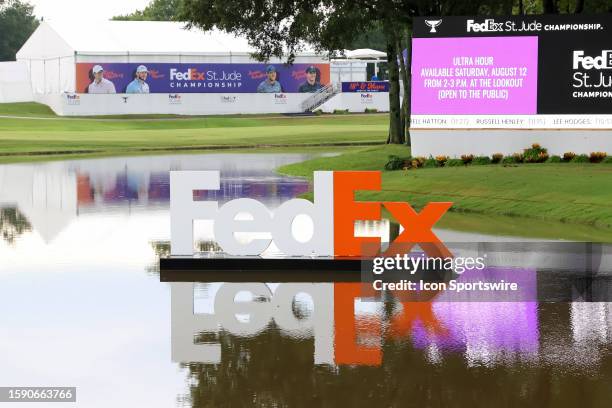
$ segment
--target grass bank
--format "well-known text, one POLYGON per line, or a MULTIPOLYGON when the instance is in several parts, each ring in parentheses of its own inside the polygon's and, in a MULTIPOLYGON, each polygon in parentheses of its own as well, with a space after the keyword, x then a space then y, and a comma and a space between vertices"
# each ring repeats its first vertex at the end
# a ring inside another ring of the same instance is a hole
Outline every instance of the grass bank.
POLYGON ((331 115, 307 117, 251 116, 171 117, 149 116, 145 118, 58 118, 43 105, 27 103, 23 104, 0 104, 0 157, 12 158, 16 161, 24 161, 29 156, 83 154, 97 154, 116 155, 143 152, 217 149, 267 147, 299 147, 380 143, 385 140, 387 131, 387 115, 331 115))
MULTIPOLYGON (((361 200, 408 201, 419 208, 431 201, 450 201, 454 203, 450 213, 442 219, 438 226, 448 228, 489 233, 550 238, 612 242, 612 165, 600 164, 526 164, 515 166, 494 165, 422 169, 406 171, 383 171, 383 189, 379 192, 359 192, 356 197, 361 200)), ((319 158, 304 162, 281 167, 278 172, 297 176, 312 177, 313 170, 382 170, 389 155, 408 156, 408 148, 401 146, 377 146, 356 149, 339 156, 330 158, 319 158)))

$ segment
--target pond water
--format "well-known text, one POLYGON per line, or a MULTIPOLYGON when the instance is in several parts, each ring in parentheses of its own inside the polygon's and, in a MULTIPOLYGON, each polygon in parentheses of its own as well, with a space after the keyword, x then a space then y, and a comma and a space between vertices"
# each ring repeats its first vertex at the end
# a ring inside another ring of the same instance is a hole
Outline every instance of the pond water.
MULTIPOLYGON (((284 164, 309 159, 308 154, 216 154, 105 158, 0 166, 0 386, 77 386, 77 407, 268 407, 545 406, 610 407, 612 400, 612 302, 445 302, 443 297, 431 302, 414 303, 394 298, 376 302, 361 298, 356 282, 160 282, 158 255, 167 253, 169 238, 169 170, 221 170, 222 188, 213 197, 221 202, 240 197, 257 198, 271 208, 310 189, 307 181, 276 175, 274 169, 284 164)), ((199 249, 216 248, 208 225, 202 223, 195 232, 199 249)), ((448 231, 436 231, 444 240, 507 240, 448 231)), ((359 233, 387 233, 389 224, 361 224, 359 233)), ((76 404, 53 403, 54 408, 76 404)))

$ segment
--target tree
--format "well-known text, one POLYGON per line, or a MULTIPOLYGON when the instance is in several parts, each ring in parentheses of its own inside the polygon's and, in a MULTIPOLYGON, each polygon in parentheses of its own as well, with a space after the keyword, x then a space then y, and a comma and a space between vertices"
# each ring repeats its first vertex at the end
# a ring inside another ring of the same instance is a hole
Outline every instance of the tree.
POLYGON ((39 23, 33 13, 33 6, 28 3, 17 0, 0 0, 0 61, 10 61, 15 60, 17 52, 37 27, 39 23))
POLYGON ((172 21, 176 19, 177 13, 183 0, 153 0, 149 5, 142 10, 137 10, 131 14, 116 16, 112 18, 113 20, 146 21, 172 21))
POLYGON ((245 36, 257 51, 255 57, 264 62, 272 57, 285 58, 290 64, 305 43, 311 44, 321 52, 331 52, 341 49, 354 42, 366 31, 379 25, 384 35, 385 50, 387 51, 390 82, 389 100, 390 104, 389 141, 393 143, 403 143, 403 134, 400 120, 399 77, 397 41, 398 28, 410 18, 414 11, 413 2, 408 0, 374 0, 370 1, 318 0, 305 0, 272 2, 264 0, 238 0, 230 2, 223 0, 184 0, 180 18, 205 30, 215 28, 245 36))
POLYGON ((14 207, 10 207, 8 208, 0 208, 0 236, 9 244, 13 244, 17 238, 25 232, 31 231, 32 228, 25 216, 14 207))

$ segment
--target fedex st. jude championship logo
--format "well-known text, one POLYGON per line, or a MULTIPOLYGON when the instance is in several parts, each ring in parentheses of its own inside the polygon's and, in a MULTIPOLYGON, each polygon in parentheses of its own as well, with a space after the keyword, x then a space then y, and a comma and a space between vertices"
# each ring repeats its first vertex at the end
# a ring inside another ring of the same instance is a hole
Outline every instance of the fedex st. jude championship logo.
POLYGON ((404 229, 390 245, 398 244, 405 250, 417 243, 429 256, 443 257, 453 256, 432 231, 432 226, 452 207, 452 202, 430 202, 418 214, 408 202, 389 202, 355 201, 355 193, 360 190, 381 191, 382 180, 380 171, 314 171, 314 202, 299 198, 286 201, 272 212, 262 203, 252 198, 241 198, 230 201, 221 206, 217 201, 194 201, 194 191, 220 190, 220 171, 171 171, 170 176, 171 249, 171 256, 190 256, 194 254, 194 233, 193 224, 195 220, 212 220, 214 238, 228 256, 260 256, 273 242, 285 256, 354 257, 364 256, 364 247, 381 246, 381 237, 355 237, 355 221, 381 220, 383 207, 404 229), (313 230, 311 237, 306 241, 297 240, 292 231, 293 220, 299 215, 305 215, 312 220, 313 230), (270 238, 254 238, 247 242, 236 240, 235 233, 266 233, 270 238))

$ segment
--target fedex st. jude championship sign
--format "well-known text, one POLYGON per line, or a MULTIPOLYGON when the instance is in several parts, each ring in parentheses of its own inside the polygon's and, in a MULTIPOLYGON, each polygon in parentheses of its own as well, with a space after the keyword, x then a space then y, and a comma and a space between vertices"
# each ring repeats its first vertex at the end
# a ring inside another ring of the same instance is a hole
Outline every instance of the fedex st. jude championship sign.
POLYGON ((411 51, 412 61, 412 85, 411 98, 412 126, 418 128, 475 127, 536 128, 612 128, 612 15, 597 15, 559 15, 440 17, 415 18, 411 51))
POLYGON ((272 212, 262 202, 249 198, 236 199, 219 206, 218 201, 194 201, 194 191, 220 190, 220 171, 171 171, 170 176, 171 249, 171 256, 192 256, 194 252, 194 220, 212 220, 214 237, 225 253, 231 256, 260 256, 273 242, 285 256, 359 257, 364 255, 364 245, 381 247, 381 237, 355 237, 355 222, 361 220, 380 220, 383 207, 402 225, 403 230, 392 244, 403 244, 404 250, 417 243, 428 255, 445 257, 451 255, 431 229, 451 206, 451 202, 431 202, 417 213, 408 202, 368 202, 355 200, 355 192, 359 190, 381 190, 381 173, 377 171, 314 171, 314 201, 295 199, 286 201, 272 212), (293 220, 299 215, 306 215, 313 221, 313 235, 305 242, 297 240, 292 231, 293 220), (236 239, 235 233, 268 233, 271 238, 255 238, 245 243, 236 239))

